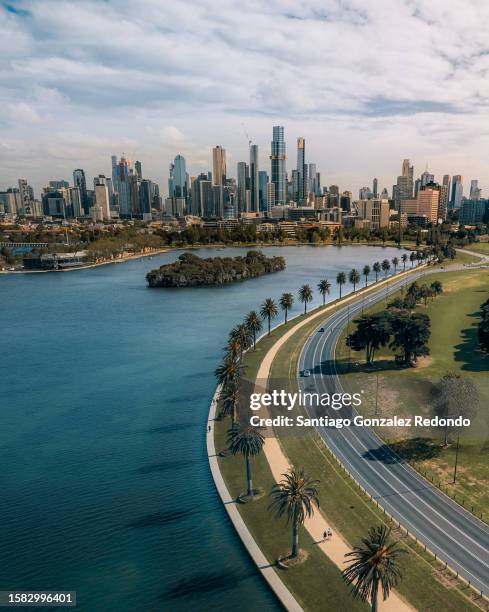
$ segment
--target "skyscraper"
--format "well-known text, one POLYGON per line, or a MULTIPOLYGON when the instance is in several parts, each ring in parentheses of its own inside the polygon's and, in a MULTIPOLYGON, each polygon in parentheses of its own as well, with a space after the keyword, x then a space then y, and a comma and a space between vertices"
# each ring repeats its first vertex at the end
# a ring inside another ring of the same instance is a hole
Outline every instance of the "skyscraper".
POLYGON ((135 170, 137 175, 140 180, 142 179, 142 165, 140 161, 139 160, 135 162, 135 170))
POLYGON ((238 208, 238 212, 246 212, 246 191, 249 186, 249 172, 248 165, 244 162, 238 162, 237 167, 237 192, 238 208))
POLYGON ((317 195, 316 184, 316 174, 317 176, 316 167, 316 163, 309 163, 307 166, 307 172, 305 190, 305 197, 307 198, 308 194, 311 192, 317 195))
POLYGON ((94 183, 95 199, 95 205, 101 209, 102 217, 105 221, 111 218, 110 210, 110 203, 109 194, 106 182, 105 177, 101 176, 101 177, 95 179, 94 183))
POLYGON ((259 189, 258 178, 259 174, 258 165, 258 145, 250 145, 250 174, 251 208, 251 212, 259 212, 259 189))
POLYGON ((188 183, 188 175, 186 171, 186 162, 184 157, 180 155, 177 155, 174 160, 173 164, 170 165, 169 182, 169 197, 175 197, 187 199, 189 194, 188 183))
POLYGON ((372 190, 374 199, 375 198, 377 198, 378 194, 378 182, 377 178, 374 178, 373 181, 373 190, 372 190))
POLYGON ((450 203, 450 209, 460 208, 461 203, 463 194, 463 175, 454 175, 452 179, 452 189, 450 203))
POLYGON ((404 158, 402 166, 402 175, 397 178, 397 183, 395 193, 395 207, 397 211, 401 210, 402 206, 401 201, 412 199, 413 195, 413 181, 414 169, 409 160, 404 158))
POLYGON ((269 208, 268 207, 268 175, 266 171, 259 171, 259 206, 258 210, 261 212, 268 212, 269 208))
POLYGON ((286 144, 284 140, 284 126, 274 126, 271 147, 271 153, 270 157, 271 161, 271 181, 275 187, 275 204, 284 204, 286 197, 285 193, 286 185, 286 144))
POLYGON ((83 169, 74 169, 73 174, 74 186, 79 188, 80 194, 81 206, 85 215, 89 215, 89 205, 87 196, 86 181, 85 173, 83 169))
POLYGON ((226 179, 226 154, 225 149, 218 145, 213 148, 213 185, 225 185, 226 179))
POLYGON ((305 140, 302 136, 297 139, 297 191, 295 197, 297 204, 301 204, 306 196, 306 191, 305 187, 306 179, 305 156, 305 140))
POLYGON ((476 201, 480 199, 481 190, 479 189, 478 184, 478 180, 471 180, 470 191, 470 199, 476 201))
POLYGON ((131 198, 130 171, 132 163, 123 156, 118 161, 116 156, 112 156, 112 180, 115 192, 118 194, 119 208, 121 216, 127 216, 132 215, 133 212, 131 198))

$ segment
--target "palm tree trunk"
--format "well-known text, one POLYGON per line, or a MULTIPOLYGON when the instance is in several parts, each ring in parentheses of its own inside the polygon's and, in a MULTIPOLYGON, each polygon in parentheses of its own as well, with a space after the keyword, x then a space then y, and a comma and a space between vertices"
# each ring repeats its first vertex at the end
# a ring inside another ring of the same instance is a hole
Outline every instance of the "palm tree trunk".
POLYGON ((271 318, 269 314, 268 316, 268 337, 270 334, 271 322, 271 318))
POLYGON ((285 324, 287 324, 288 310, 286 307, 285 312, 285 324))
POLYGON ((323 307, 325 304, 325 295, 323 292, 323 307))
POLYGON ((365 287, 369 286, 368 285, 368 278, 369 277, 365 276, 365 287))
POLYGON ((341 284, 339 285, 340 293, 339 297, 341 300, 342 294, 342 286, 341 284))
POLYGON ((304 302, 304 314, 306 314, 307 310, 307 302, 304 302))
POLYGON ((373 612, 377 612, 378 608, 378 582, 379 581, 375 580, 372 584, 371 606, 371 611, 373 612))
POLYGON ((250 460, 248 455, 245 456, 246 466, 247 485, 248 489, 247 494, 249 496, 253 496, 253 488, 252 484, 251 467, 250 460))
POLYGON ((253 347, 255 351, 256 349, 256 332, 257 331, 253 330, 253 347))
POLYGON ((299 549, 299 534, 298 525, 294 523, 293 525, 292 532, 292 546, 291 557, 295 559, 298 555, 299 549))

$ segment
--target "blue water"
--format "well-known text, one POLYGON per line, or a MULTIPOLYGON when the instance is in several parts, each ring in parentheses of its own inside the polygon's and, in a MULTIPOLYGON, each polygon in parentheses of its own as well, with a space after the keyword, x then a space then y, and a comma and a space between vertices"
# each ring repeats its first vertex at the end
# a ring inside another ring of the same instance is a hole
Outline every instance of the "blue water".
MULTIPOLYGON (((337 295, 336 273, 401 254, 395 249, 366 247, 288 248, 263 249, 268 253, 286 256, 287 271, 219 288, 148 290, 145 283, 146 271, 176 258, 179 252, 76 272, 0 276, 1 333, 0 484, 0 589, 77 590, 78 610, 214 610, 275 610, 279 607, 242 547, 212 484, 205 448, 206 419, 215 384, 213 374, 229 329, 266 297, 278 298, 283 291, 294 291, 306 281, 315 286, 320 278, 329 278, 333 285, 331 299, 337 295)), ((219 255, 236 254, 245 249, 218 250, 219 255)), ((215 250, 203 249, 197 253, 203 256, 217 255, 215 250)))

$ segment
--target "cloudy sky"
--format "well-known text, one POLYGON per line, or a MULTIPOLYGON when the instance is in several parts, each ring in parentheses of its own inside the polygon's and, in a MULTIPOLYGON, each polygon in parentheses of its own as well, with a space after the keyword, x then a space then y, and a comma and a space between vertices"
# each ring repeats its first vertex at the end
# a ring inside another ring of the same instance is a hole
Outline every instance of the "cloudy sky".
POLYGON ((441 173, 464 174, 466 184, 476 177, 489 196, 489 1, 481 0, 225 0, 0 0, 0 189, 15 183, 19 176, 26 176, 37 190, 50 179, 72 179, 72 169, 82 167, 91 175, 110 172, 110 154, 122 154, 142 161, 144 175, 165 184, 169 162, 178 153, 185 155, 191 176, 210 167, 212 145, 220 144, 227 149, 229 174, 235 175, 236 162, 247 157, 246 131, 260 147, 261 166, 267 169, 272 125, 284 124, 289 157, 288 168, 294 167, 296 136, 305 136, 307 161, 317 163, 324 183, 355 191, 377 175, 380 187, 392 185, 406 156, 414 162, 416 175, 427 167, 441 179, 441 173))

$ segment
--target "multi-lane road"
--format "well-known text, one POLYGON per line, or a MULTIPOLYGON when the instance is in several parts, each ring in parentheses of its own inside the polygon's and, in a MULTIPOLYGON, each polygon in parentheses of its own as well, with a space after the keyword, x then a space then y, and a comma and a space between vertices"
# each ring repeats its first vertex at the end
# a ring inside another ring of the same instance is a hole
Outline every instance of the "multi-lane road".
MULTIPOLYGON (((317 428, 320 434, 328 446, 353 476, 390 514, 440 558, 478 589, 489 595, 489 527, 480 521, 429 483, 385 446, 380 438, 368 427, 352 426, 340 429, 329 427, 317 428)), ((341 308, 318 325, 319 330, 322 326, 325 331, 313 333, 305 344, 299 362, 299 371, 310 370, 311 376, 307 378, 299 378, 301 390, 314 390, 320 393, 343 392, 335 364, 335 349, 339 338, 349 318, 359 314, 362 309, 362 298, 341 308)), ((392 280, 389 287, 380 289, 363 298, 363 308, 385 299, 387 293, 393 293, 403 284, 410 283, 425 272, 418 270, 402 280, 392 280)), ((337 417, 352 415, 342 414, 343 409, 331 415, 337 417)))

